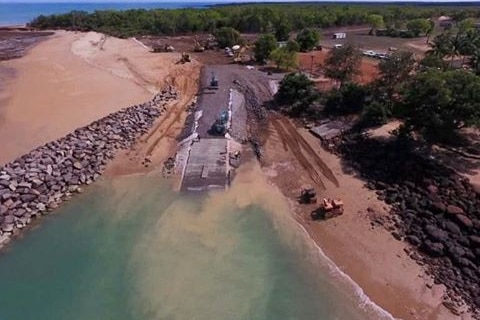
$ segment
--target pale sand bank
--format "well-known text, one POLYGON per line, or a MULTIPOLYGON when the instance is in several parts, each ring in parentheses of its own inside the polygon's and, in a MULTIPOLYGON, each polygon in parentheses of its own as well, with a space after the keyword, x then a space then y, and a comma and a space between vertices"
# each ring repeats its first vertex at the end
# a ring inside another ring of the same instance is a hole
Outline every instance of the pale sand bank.
POLYGON ((123 108, 149 100, 155 92, 167 83, 173 83, 170 73, 174 70, 179 54, 170 54, 154 55, 133 41, 111 38, 105 38, 99 33, 86 33, 57 32, 54 36, 36 46, 25 56, 19 59, 1 62, 2 66, 14 69, 16 76, 7 84, 3 93, 4 97, 0 106, 0 164, 6 163, 40 145, 63 136, 77 128, 123 108))

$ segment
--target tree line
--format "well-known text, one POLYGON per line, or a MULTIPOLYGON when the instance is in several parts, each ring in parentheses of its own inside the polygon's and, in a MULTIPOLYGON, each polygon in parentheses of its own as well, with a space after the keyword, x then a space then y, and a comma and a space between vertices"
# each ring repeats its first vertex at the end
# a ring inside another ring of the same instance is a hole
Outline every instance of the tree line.
POLYGON ((29 25, 41 29, 62 29, 88 31, 97 31, 120 37, 125 37, 143 35, 166 35, 171 36, 190 33, 205 32, 213 33, 217 29, 224 27, 231 27, 243 33, 258 33, 275 32, 278 36, 287 34, 291 31, 307 28, 324 28, 336 26, 344 26, 364 24, 369 22, 369 16, 373 14, 380 15, 385 23, 392 23, 396 21, 408 21, 421 18, 428 18, 443 15, 474 17, 480 17, 480 11, 472 7, 450 7, 442 6, 436 7, 424 6, 381 6, 334 4, 259 4, 216 6, 203 9, 153 9, 149 10, 141 9, 118 11, 114 10, 96 11, 92 13, 81 11, 73 11, 69 13, 45 16, 41 15, 31 21, 29 25))
POLYGON ((362 85, 355 82, 355 75, 360 72, 361 52, 352 45, 346 45, 341 48, 331 50, 322 68, 325 75, 337 82, 337 87, 325 92, 316 91, 314 83, 303 73, 293 73, 282 80, 276 100, 281 110, 292 117, 308 118, 313 119, 329 116, 359 115, 359 126, 379 125, 393 118, 402 120, 403 124, 399 132, 407 136, 414 132, 428 142, 443 143, 457 143, 461 141, 459 132, 463 127, 480 126, 480 31, 469 21, 463 20, 455 29, 448 30, 434 38, 430 44, 431 48, 421 60, 416 60, 410 51, 397 51, 388 59, 381 61, 378 66, 379 76, 369 84, 362 85), (459 65, 453 64, 455 58, 459 65))

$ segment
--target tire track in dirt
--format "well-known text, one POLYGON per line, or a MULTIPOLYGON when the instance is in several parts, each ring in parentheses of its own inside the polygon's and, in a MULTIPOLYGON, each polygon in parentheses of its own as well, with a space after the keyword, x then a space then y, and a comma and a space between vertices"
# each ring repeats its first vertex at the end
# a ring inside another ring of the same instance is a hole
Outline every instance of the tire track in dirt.
POLYGON ((299 134, 297 130, 289 120, 285 118, 281 117, 279 120, 282 124, 287 130, 290 135, 301 147, 314 161, 316 165, 320 170, 325 177, 332 182, 335 186, 339 187, 339 183, 331 169, 326 165, 305 139, 299 134))
MULTIPOLYGON (((171 107, 171 111, 175 111, 173 113, 173 118, 167 125, 164 129, 160 129, 161 125, 156 128, 152 133, 160 134, 147 149, 146 154, 149 156, 151 156, 153 152, 159 143, 164 137, 170 133, 170 130, 173 125, 178 122, 181 117, 182 113, 184 112, 184 108, 181 107, 186 105, 185 104, 181 102, 177 103, 171 107)), ((164 120, 168 120, 172 114, 172 112, 171 112, 167 115, 170 116, 164 120)), ((147 141, 148 143, 148 139, 147 137, 147 141)))
POLYGON ((171 128, 180 121, 188 105, 193 98, 197 90, 198 84, 198 77, 187 77, 179 71, 166 77, 165 83, 176 88, 180 97, 179 99, 167 107, 168 110, 166 114, 146 137, 143 141, 148 144, 146 151, 147 156, 151 156, 158 145, 166 136, 174 138, 176 131, 171 128), (155 138, 151 144, 149 144, 151 138, 155 138))
POLYGON ((282 141, 285 142, 288 147, 292 152, 301 165, 307 172, 314 183, 320 186, 324 189, 326 188, 319 174, 308 160, 304 155, 297 140, 288 133, 282 124, 280 120, 275 116, 272 120, 272 124, 279 135, 282 141))

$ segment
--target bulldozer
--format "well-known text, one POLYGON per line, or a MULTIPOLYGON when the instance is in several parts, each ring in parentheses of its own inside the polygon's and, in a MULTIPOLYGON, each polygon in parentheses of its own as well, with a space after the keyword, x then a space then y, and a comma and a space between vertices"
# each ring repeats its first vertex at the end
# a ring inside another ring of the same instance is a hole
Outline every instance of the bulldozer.
POLYGON ((300 197, 299 198, 299 202, 303 204, 310 204, 318 202, 317 201, 315 188, 304 188, 301 193, 300 197))
POLYGON ((167 44, 163 45, 156 44, 152 46, 152 48, 154 53, 167 52, 174 52, 175 50, 176 49, 172 46, 167 44))
POLYGON ((178 64, 183 64, 189 62, 191 62, 190 55, 184 52, 185 53, 182 53, 181 59, 176 63, 178 64))
POLYGON ((344 210, 342 201, 338 199, 330 199, 324 198, 321 203, 320 207, 315 210, 312 214, 312 218, 315 220, 322 219, 326 220, 343 214, 344 210))
POLYGON ((201 44, 199 40, 198 39, 194 39, 195 44, 194 45, 193 51, 196 52, 204 52, 205 50, 205 46, 201 44))

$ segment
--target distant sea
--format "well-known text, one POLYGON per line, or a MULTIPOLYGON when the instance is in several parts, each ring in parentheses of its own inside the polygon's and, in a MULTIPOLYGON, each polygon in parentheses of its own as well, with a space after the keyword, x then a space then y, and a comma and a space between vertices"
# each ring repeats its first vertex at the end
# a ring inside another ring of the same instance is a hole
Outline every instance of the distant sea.
POLYGON ((161 2, 127 2, 115 3, 111 2, 101 3, 102 2, 80 3, 71 2, 65 3, 7 3, 0 1, 0 26, 11 25, 25 24, 29 22, 34 18, 40 15, 45 15, 67 13, 73 10, 92 12, 96 10, 108 10, 151 9, 160 8, 165 9, 190 8, 204 8, 219 2, 161 2))

